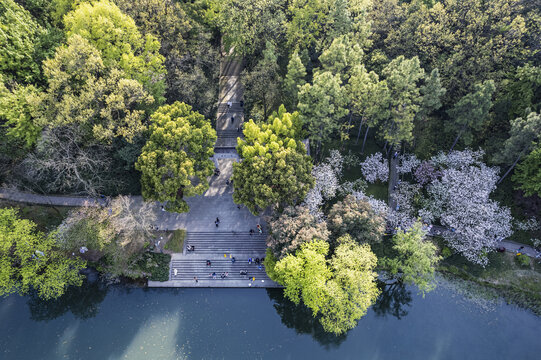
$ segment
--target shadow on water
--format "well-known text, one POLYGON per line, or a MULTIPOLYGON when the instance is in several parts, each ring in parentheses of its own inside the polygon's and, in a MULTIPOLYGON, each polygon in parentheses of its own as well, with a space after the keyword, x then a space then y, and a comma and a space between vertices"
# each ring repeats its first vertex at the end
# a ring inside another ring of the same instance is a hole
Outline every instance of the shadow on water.
POLYGON ((270 299, 274 302, 273 306, 281 318, 282 323, 287 327, 295 330, 299 334, 309 334, 321 345, 327 349, 338 347, 341 343, 345 341, 348 333, 337 336, 331 333, 325 332, 319 321, 319 317, 314 317, 311 310, 302 304, 297 305, 286 298, 283 294, 283 290, 279 289, 267 289, 267 293, 270 299))
POLYGON ((403 284, 398 282, 386 283, 382 281, 378 281, 378 287, 381 291, 381 294, 372 308, 375 314, 380 317, 384 317, 388 315, 392 315, 398 319, 400 319, 408 314, 408 311, 404 308, 411 306, 412 297, 411 291, 406 288, 403 284))
POLYGON ((79 287, 70 286, 64 295, 57 299, 48 301, 40 299, 35 293, 30 295, 27 302, 30 312, 31 319, 37 321, 47 321, 55 319, 70 311, 77 319, 88 319, 96 316, 99 311, 99 306, 103 301, 107 295, 108 289, 107 285, 91 274, 83 281, 83 285, 79 287))

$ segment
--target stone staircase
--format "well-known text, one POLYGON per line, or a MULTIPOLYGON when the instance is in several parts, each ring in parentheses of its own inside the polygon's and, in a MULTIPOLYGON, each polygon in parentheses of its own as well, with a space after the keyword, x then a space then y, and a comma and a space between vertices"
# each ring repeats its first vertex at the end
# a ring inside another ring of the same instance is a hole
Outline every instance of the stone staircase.
POLYGON ((267 275, 263 265, 258 265, 254 263, 248 265, 247 258, 239 259, 237 257, 234 264, 229 258, 224 258, 217 260, 211 260, 211 266, 206 266, 206 259, 202 258, 197 258, 178 260, 172 260, 171 267, 170 280, 174 281, 183 280, 189 280, 194 281, 194 276, 201 280, 227 281, 230 282, 236 280, 247 280, 253 278, 260 283, 262 279, 268 282, 272 282, 267 275), (241 270, 247 271, 247 275, 240 275, 241 270), (222 279, 221 274, 227 272, 228 276, 222 279), (216 274, 215 278, 211 277, 212 272, 216 274), (175 269, 178 271, 175 276, 175 269))
POLYGON ((194 246, 195 251, 183 252, 187 257, 202 254, 216 255, 223 258, 223 254, 231 254, 237 258, 240 254, 246 257, 264 257, 266 249, 266 235, 255 233, 252 235, 246 232, 188 232, 186 235, 185 244, 188 246, 194 246))

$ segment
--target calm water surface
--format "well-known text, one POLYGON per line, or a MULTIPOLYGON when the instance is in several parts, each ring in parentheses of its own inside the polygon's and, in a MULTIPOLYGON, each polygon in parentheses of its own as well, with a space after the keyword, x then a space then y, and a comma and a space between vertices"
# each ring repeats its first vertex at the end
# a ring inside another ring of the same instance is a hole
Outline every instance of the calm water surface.
POLYGON ((13 296, 0 300, 0 360, 95 359, 281 359, 518 359, 541 359, 541 319, 527 311, 504 304, 488 304, 468 300, 450 288, 442 286, 422 299, 414 290, 395 286, 387 287, 384 296, 359 323, 356 329, 341 337, 328 336, 304 308, 295 306, 282 298, 280 290, 246 289, 147 289, 105 288, 96 283, 83 289, 74 291, 59 301, 47 303, 28 297, 13 296))

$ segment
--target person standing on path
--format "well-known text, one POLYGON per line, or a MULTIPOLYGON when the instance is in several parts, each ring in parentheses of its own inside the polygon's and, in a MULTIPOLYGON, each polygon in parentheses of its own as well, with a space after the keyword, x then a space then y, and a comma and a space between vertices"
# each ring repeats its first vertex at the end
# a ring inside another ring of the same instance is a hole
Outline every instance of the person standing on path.
POLYGON ((195 283, 198 283, 198 279, 197 276, 194 276, 194 279, 195 283))

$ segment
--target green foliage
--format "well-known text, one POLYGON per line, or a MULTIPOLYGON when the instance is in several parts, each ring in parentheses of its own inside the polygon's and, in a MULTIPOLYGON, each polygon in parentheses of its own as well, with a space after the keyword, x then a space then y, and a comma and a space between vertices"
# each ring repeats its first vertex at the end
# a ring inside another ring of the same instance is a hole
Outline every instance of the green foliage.
POLYGON ((531 261, 529 256, 525 254, 522 254, 515 256, 515 260, 519 266, 528 267, 530 266, 530 261, 531 261))
POLYGON ((451 256, 452 254, 452 252, 449 247, 445 246, 444 246, 441 252, 442 258, 445 259, 451 256))
POLYGON ((387 85, 385 81, 379 81, 379 77, 374 71, 368 72, 362 63, 353 68, 351 76, 347 85, 347 90, 350 100, 353 112, 361 116, 370 126, 374 126, 382 119, 384 119, 387 113, 385 107, 390 100, 388 98, 389 95, 387 85))
POLYGON ((323 71, 329 71, 334 75, 339 74, 343 83, 346 83, 350 76, 353 69, 357 66, 361 65, 364 53, 361 47, 357 44, 350 40, 349 36, 343 35, 333 40, 331 44, 319 57, 323 71))
POLYGON ((244 71, 241 76, 245 89, 244 95, 246 108, 252 117, 261 120, 267 119, 269 114, 279 106, 280 85, 281 79, 279 75, 279 68, 277 62, 276 48, 271 42, 267 42, 266 47, 263 53, 263 59, 259 61, 252 71, 244 71))
POLYGON ((271 220, 268 224, 270 233, 267 239, 267 246, 272 250, 274 255, 279 259, 281 259, 288 254, 294 253, 302 244, 317 239, 327 241, 330 234, 328 230, 325 222, 320 222, 317 218, 310 214, 309 209, 305 207, 297 206, 299 207, 287 207, 282 214, 271 220))
POLYGON ((420 91, 419 81, 424 79, 424 70, 420 67, 420 63, 418 58, 407 59, 403 56, 399 56, 393 60, 383 69, 382 73, 385 79, 389 94, 385 100, 390 101, 384 105, 388 116, 380 121, 379 126, 380 132, 385 140, 392 145, 398 146, 402 141, 409 142, 413 141, 413 136, 414 120, 422 102, 420 91))
POLYGON ((423 295, 435 288, 434 279, 434 274, 437 263, 442 259, 437 253, 437 249, 436 245, 425 239, 426 234, 418 220, 413 226, 405 232, 399 229, 395 236, 393 236, 393 249, 399 254, 395 257, 390 259, 384 259, 383 264, 389 268, 391 274, 395 275, 399 274, 400 280, 408 284, 415 284, 419 289, 423 295))
POLYGON ((60 252, 56 250, 53 236, 48 236, 36 230, 36 224, 28 220, 22 220, 18 218, 17 211, 12 208, 0 209, 0 295, 8 295, 12 293, 28 294, 32 288, 37 291, 40 298, 51 299, 60 297, 70 285, 81 286, 83 277, 78 272, 85 267, 85 262, 76 258, 69 258, 60 252))
POLYGON ((385 229, 385 222, 384 218, 376 214, 372 209, 369 203, 365 201, 358 200, 352 195, 348 195, 342 200, 333 205, 327 217, 328 228, 332 233, 334 238, 338 238, 347 234, 353 234, 352 238, 359 243, 376 243, 382 240, 385 229))
POLYGON ((286 112, 285 108, 282 104, 277 113, 272 113, 268 123, 256 124, 251 120, 244 125, 245 140, 239 139, 237 150, 242 159, 240 163, 233 163, 233 173, 234 189, 233 198, 236 204, 245 204, 251 212, 255 214, 271 205, 294 205, 303 201, 307 193, 314 185, 314 180, 311 174, 312 165, 310 157, 306 155, 304 144, 299 140, 300 126, 299 114, 295 112, 291 114, 286 112))
POLYGON ((105 67, 117 67, 123 70, 129 78, 137 80, 144 85, 145 89, 151 93, 159 105, 164 99, 165 84, 163 78, 165 71, 163 64, 164 58, 159 53, 160 43, 153 35, 147 34, 144 38, 137 28, 133 19, 126 15, 114 4, 106 0, 102 0, 91 3, 81 3, 76 9, 65 16, 64 20, 68 37, 77 34, 89 41, 100 53, 105 67))
POLYGON ((510 164, 518 157, 528 154, 535 145, 541 134, 541 114, 537 114, 534 112, 530 112, 526 118, 521 117, 511 120, 510 137, 505 141, 500 153, 495 156, 495 160, 506 164, 510 164))
POLYGON ((39 76, 39 63, 34 62, 34 54, 38 38, 43 31, 41 27, 35 22, 29 12, 12 0, 0 0, 0 72, 7 76, 8 79, 28 83, 39 76))
POLYGON ((165 105, 157 109, 151 116, 150 135, 136 164, 136 169, 142 172, 141 179, 143 198, 166 202, 168 210, 176 212, 188 212, 188 205, 182 198, 202 194, 209 188, 207 177, 213 174, 214 164, 210 158, 214 155, 214 145, 217 139, 216 132, 211 126, 210 121, 200 114, 191 110, 191 106, 177 102, 170 105, 165 105))
POLYGON ((306 83, 306 69, 299 56, 297 52, 294 52, 291 57, 287 67, 287 73, 285 77, 283 85, 284 89, 284 98, 286 107, 295 110, 298 102, 298 92, 300 87, 306 83))
POLYGON ((298 107, 304 126, 307 130, 309 138, 319 144, 328 142, 333 134, 338 130, 340 125, 339 120, 349 113, 346 108, 347 100, 345 90, 342 86, 342 82, 339 75, 334 75, 328 71, 314 73, 313 84, 306 84, 300 87, 298 97, 299 100, 298 107))
POLYGON ((492 106, 492 97, 495 90, 494 81, 488 80, 481 84, 474 85, 474 92, 468 94, 461 98, 448 113, 452 120, 452 122, 447 123, 447 129, 457 132, 462 138, 466 145, 471 145, 473 138, 473 131, 479 131, 488 117, 489 111, 492 106))
POLYGON ((315 240, 301 245, 300 249, 296 251, 295 255, 289 254, 273 266, 274 258, 267 264, 268 255, 265 264, 267 271, 271 273, 274 279, 285 286, 284 294, 289 299, 297 304, 302 300, 305 305, 311 309, 314 316, 320 314, 320 321, 326 331, 341 334, 354 327, 358 319, 365 315, 369 306, 374 303, 379 293, 375 281, 377 274, 373 271, 377 262, 377 258, 370 250, 369 245, 358 245, 347 235, 338 240, 339 245, 331 259, 326 261, 329 250, 329 244, 322 240, 315 240))
POLYGON ((159 281, 161 282, 169 280, 169 274, 171 255, 167 254, 160 253, 146 252, 141 256, 136 265, 139 271, 147 277, 151 281, 159 281))
POLYGON ((67 46, 58 48, 54 58, 44 62, 44 73, 49 85, 37 101, 37 117, 36 122, 40 126, 58 127, 68 125, 75 125, 84 130, 88 137, 87 141, 96 140, 106 142, 111 142, 112 138, 122 136, 129 141, 145 129, 144 121, 145 115, 143 108, 152 104, 153 98, 146 92, 138 81, 126 78, 125 73, 115 68, 106 68, 98 51, 85 39, 78 35, 73 35, 68 40, 67 46))
POLYGON ((447 90, 444 101, 446 105, 452 104, 465 95, 472 92, 474 85, 487 79, 491 79, 498 83, 508 76, 509 70, 531 59, 538 50, 530 45, 538 40, 540 35, 538 7, 532 6, 525 2, 513 0, 493 0, 489 1, 469 0, 449 0, 437 2, 431 7, 427 7, 418 1, 383 0, 373 3, 369 16, 372 26, 375 48, 382 51, 391 59, 401 55, 408 57, 419 56, 425 70, 437 68, 441 71, 442 83, 447 90))
POLYGON ((42 129, 34 123, 32 116, 34 111, 32 100, 37 95, 37 90, 33 85, 15 87, 12 91, 7 90, 2 80, 2 75, 0 75, 0 120, 5 120, 4 126, 8 128, 6 133, 10 138, 19 140, 24 143, 27 148, 31 147, 36 142, 42 129))
POLYGON ((520 189, 524 190, 526 196, 536 195, 541 196, 541 146, 538 146, 518 165, 512 180, 518 183, 520 189))
POLYGON ((282 0, 253 0, 249 1, 237 0, 226 0, 218 2, 219 6, 219 12, 217 20, 220 29, 224 37, 222 37, 226 50, 233 48, 236 53, 242 55, 251 55, 260 52, 266 45, 269 41, 276 42, 283 38, 284 33, 285 13, 286 1, 282 0))

